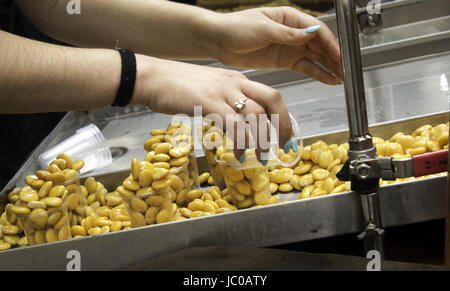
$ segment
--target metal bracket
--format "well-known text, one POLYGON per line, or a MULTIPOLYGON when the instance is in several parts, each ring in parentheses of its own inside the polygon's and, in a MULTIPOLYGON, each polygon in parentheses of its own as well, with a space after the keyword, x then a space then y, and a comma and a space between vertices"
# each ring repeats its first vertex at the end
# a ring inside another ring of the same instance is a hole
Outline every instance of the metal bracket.
POLYGON ((366 159, 360 159, 351 161, 349 165, 349 172, 350 176, 353 175, 358 177, 359 179, 364 180, 376 178, 381 178, 384 180, 394 180, 398 178, 414 177, 414 169, 413 162, 412 158, 406 159, 395 160, 390 157, 378 157, 380 158, 366 159))
POLYGON ((371 0, 357 0, 357 4, 360 8, 364 8, 364 13, 358 13, 357 17, 361 32, 366 33, 373 33, 378 31, 382 27, 381 8, 381 1, 371 0))

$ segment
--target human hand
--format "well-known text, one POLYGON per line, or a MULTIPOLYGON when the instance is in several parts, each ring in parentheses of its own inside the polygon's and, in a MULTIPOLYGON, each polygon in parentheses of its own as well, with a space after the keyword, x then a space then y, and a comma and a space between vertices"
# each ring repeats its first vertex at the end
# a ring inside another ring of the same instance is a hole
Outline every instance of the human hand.
POLYGON ((259 8, 224 14, 217 14, 214 22, 217 33, 216 58, 225 64, 233 67, 261 69, 276 68, 287 69, 307 75, 314 79, 330 85, 336 85, 342 76, 339 47, 335 37, 328 27, 321 21, 294 8, 288 7, 278 7, 276 8, 259 8), (329 72, 328 72, 315 63, 323 65, 329 72))
MULTIPOLYGON (((216 114, 220 116, 226 131, 228 120, 234 128, 238 128, 238 123, 243 122, 236 109, 235 102, 242 98, 248 98, 247 102, 240 112, 244 117, 254 113, 257 117, 263 114, 267 114, 269 120, 276 113, 279 119, 279 144, 283 145, 291 138, 292 128, 286 104, 278 91, 266 85, 249 80, 241 73, 236 71, 153 58, 142 55, 136 55, 137 61, 137 78, 132 103, 147 105, 152 111, 168 114, 176 114, 183 113, 193 117, 194 111, 194 106, 202 106, 202 116, 210 114, 216 114)), ((258 141, 261 134, 259 124, 250 124, 252 136, 258 141)), ((230 136, 235 141, 234 153, 238 160, 244 154, 245 148, 237 148, 235 136, 230 136)), ((261 154, 269 149, 263 148, 258 142, 256 150, 256 154, 259 160, 263 160, 261 154)), ((263 122, 264 118, 257 122, 263 122)))

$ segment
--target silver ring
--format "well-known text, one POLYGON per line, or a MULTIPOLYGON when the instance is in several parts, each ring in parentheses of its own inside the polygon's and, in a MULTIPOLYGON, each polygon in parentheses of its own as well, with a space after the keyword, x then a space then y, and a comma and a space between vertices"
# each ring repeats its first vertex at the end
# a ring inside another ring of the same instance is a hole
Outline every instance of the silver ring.
POLYGON ((245 104, 247 100, 247 98, 241 98, 237 101, 233 103, 237 106, 236 107, 237 112, 241 111, 245 105, 245 104))

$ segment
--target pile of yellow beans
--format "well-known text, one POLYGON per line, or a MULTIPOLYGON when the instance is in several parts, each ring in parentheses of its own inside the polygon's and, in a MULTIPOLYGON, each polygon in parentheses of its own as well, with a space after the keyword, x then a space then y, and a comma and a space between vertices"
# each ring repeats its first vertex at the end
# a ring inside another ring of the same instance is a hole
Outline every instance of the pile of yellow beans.
POLYGON ((210 172, 203 172, 203 173, 199 175, 198 182, 199 180, 199 185, 201 185, 207 183, 207 184, 212 186, 215 185, 214 180, 210 172))
MULTIPOLYGON (((269 172, 271 194, 272 193, 280 192, 285 193, 294 190, 301 191, 299 199, 307 198, 348 191, 350 190, 350 182, 339 181, 336 176, 348 158, 348 151, 349 147, 347 143, 329 145, 322 141, 318 141, 308 146, 304 147, 301 159, 298 164, 290 168, 282 167, 271 168, 269 172)), ((377 149, 378 156, 387 156, 396 159, 409 158, 415 155, 439 150, 448 148, 448 143, 449 123, 444 124, 439 124, 435 126, 425 125, 418 128, 410 135, 400 132, 394 134, 388 141, 378 137, 373 137, 373 142, 377 149)), ((382 185, 422 178, 424 177, 412 178, 404 178, 393 181, 384 181, 380 179, 380 185, 382 185)), ((446 174, 442 173, 428 176, 436 176, 446 174)))
POLYGON ((119 193, 115 192, 108 193, 107 190, 101 182, 97 181, 93 177, 89 177, 85 181, 81 188, 84 197, 86 197, 87 203, 85 210, 85 217, 77 220, 73 214, 74 213, 69 212, 70 223, 71 227, 71 235, 75 238, 104 233, 112 232, 124 229, 129 229, 131 225, 130 219, 127 214, 126 205, 119 193))
POLYGON ((176 214, 175 220, 183 220, 203 216, 212 215, 218 213, 224 213, 236 210, 238 209, 230 203, 231 196, 227 195, 216 186, 213 186, 204 191, 196 189, 187 192, 185 196, 178 196, 176 202, 179 207, 176 214))
POLYGON ((68 239, 71 235, 68 211, 75 213, 74 216, 80 217, 84 216, 84 200, 81 194, 78 177, 78 172, 84 164, 83 161, 76 161, 72 162, 71 158, 65 154, 59 154, 56 160, 52 161, 46 170, 39 170, 33 175, 26 176, 25 181, 27 186, 17 188, 10 192, 8 196, 10 203, 6 205, 5 212, 2 216, 1 222, 3 235, 1 243, 3 248, 8 248, 14 245, 31 245, 68 239), (26 233, 26 242, 18 237, 22 230, 26 233))
POLYGON ((173 122, 165 129, 154 129, 149 133, 153 136, 144 143, 144 149, 148 152, 141 164, 146 162, 150 163, 153 172, 152 177, 153 183, 157 180, 162 180, 151 186, 155 191, 167 186, 157 184, 163 184, 171 177, 175 184, 173 188, 178 195, 181 190, 189 190, 193 187, 198 187, 198 171, 195 158, 192 153, 193 151, 192 140, 193 140, 191 127, 184 123, 173 122), (180 181, 175 181, 176 177, 168 175, 169 172, 174 173, 183 181, 183 186, 180 181))
POLYGON ((219 130, 213 126, 207 125, 202 128, 202 139, 206 160, 210 169, 211 175, 213 177, 212 182, 219 187, 228 189, 231 196, 230 202, 235 206, 239 208, 248 208, 257 205, 266 205, 276 202, 278 197, 272 197, 270 192, 269 183, 269 177, 267 167, 261 166, 255 166, 261 163, 256 162, 255 150, 245 150, 245 156, 247 160, 253 160, 255 167, 243 169, 234 169, 233 164, 239 164, 234 155, 232 148, 233 141, 230 139, 219 130), (211 147, 214 143, 214 147, 211 147))

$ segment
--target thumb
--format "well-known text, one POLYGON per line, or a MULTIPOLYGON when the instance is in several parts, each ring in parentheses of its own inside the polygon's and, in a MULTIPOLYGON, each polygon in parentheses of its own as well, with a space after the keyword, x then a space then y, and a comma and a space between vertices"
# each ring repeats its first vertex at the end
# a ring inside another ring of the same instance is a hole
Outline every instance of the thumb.
POLYGON ((304 29, 290 27, 285 25, 281 24, 275 22, 269 29, 265 29, 266 36, 266 40, 274 43, 286 45, 299 45, 306 44, 316 36, 317 32, 320 28, 320 25, 316 25, 308 27, 304 29))

